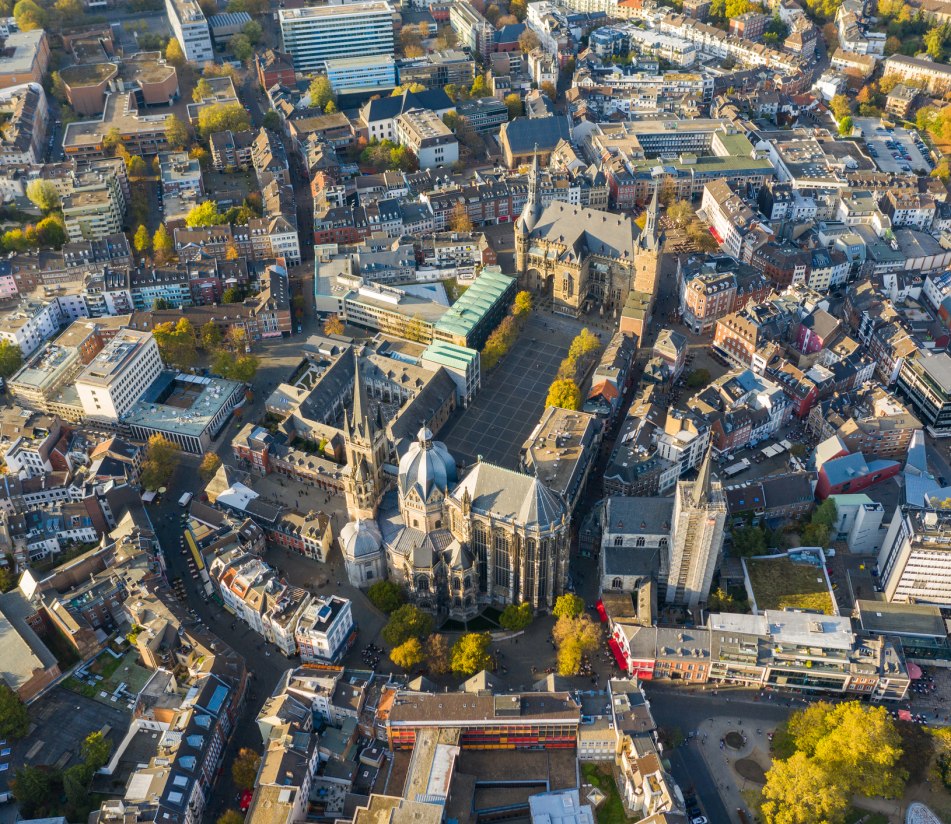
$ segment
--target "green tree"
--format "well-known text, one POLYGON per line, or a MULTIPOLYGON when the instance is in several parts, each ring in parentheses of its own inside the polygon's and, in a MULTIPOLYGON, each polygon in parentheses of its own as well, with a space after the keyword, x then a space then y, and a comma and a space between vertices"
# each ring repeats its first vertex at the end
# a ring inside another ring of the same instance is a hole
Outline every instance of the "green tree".
POLYGON ((50 91, 54 98, 61 103, 66 103, 68 100, 68 96, 65 83, 62 79, 61 74, 57 71, 53 71, 50 76, 50 91))
POLYGON ((407 671, 411 670, 415 667, 422 663, 425 657, 423 646, 420 640, 416 637, 410 637, 406 641, 392 649, 389 655, 392 662, 397 666, 407 671))
POLYGON ((34 179, 28 184, 26 190, 26 195, 29 200, 43 212, 47 212, 59 208, 61 204, 60 196, 54 184, 50 181, 42 179, 34 179))
POLYGON ((205 107, 200 110, 198 120, 198 131, 205 138, 216 132, 229 130, 234 131, 242 131, 250 128, 250 116, 239 102, 220 103, 205 107))
POLYGON ((600 350, 601 346, 599 339, 592 333, 587 328, 583 328, 570 344, 568 356, 577 361, 582 361, 594 355, 600 350))
POLYGON ((156 259, 160 262, 166 261, 174 254, 174 245, 172 237, 168 230, 164 224, 160 224, 153 236, 152 246, 156 259))
POLYGON ((750 557, 765 554, 767 547, 766 536, 763 530, 758 527, 750 526, 733 529, 731 534, 732 538, 733 554, 740 557, 750 557))
POLYGON ((62 775, 63 790, 67 801, 74 811, 86 808, 89 804, 89 788, 94 772, 88 765, 81 763, 72 766, 64 771, 62 775))
POLYGON ((67 242, 68 238, 65 226, 62 219, 57 212, 47 216, 36 224, 35 229, 37 242, 40 246, 49 247, 60 248, 67 242))
POLYGON ((248 40, 252 45, 256 45, 261 41, 263 34, 263 30, 261 26, 258 22, 252 20, 245 24, 242 28, 241 32, 248 40))
POLYGON ((449 672, 451 667, 451 660, 450 649, 445 636, 441 634, 434 633, 429 636, 425 646, 426 662, 431 674, 438 675, 443 675, 449 672))
POLYGON ((30 727, 28 711, 18 695, 4 682, 0 681, 0 739, 17 739, 25 737, 30 727))
POLYGON ((274 132, 280 132, 283 124, 280 115, 275 110, 269 109, 263 116, 262 124, 264 128, 274 132))
POLYGON ((44 767, 37 767, 26 765, 17 769, 12 785, 13 792, 22 812, 25 816, 32 817, 34 811, 43 807, 49 802, 52 788, 50 772, 44 767))
POLYGON ((927 53, 934 61, 943 61, 945 45, 948 31, 946 25, 936 25, 929 29, 924 35, 923 42, 927 53))
POLYGON ((569 618, 574 618, 583 614, 585 609, 585 604, 582 598, 572 593, 565 593, 557 598, 552 613, 556 618, 568 617, 569 618))
POLYGON ((233 781, 238 788, 244 790, 253 789, 261 759, 260 755, 255 750, 248 748, 241 748, 233 761, 231 771, 233 781))
POLYGON ((838 517, 837 507, 834 499, 828 498, 816 508, 811 518, 812 523, 822 524, 831 528, 837 523, 838 517))
POLYGON ((207 452, 204 456, 199 467, 199 474, 203 481, 208 481, 213 477, 221 466, 221 460, 215 452, 207 452))
POLYGON ((576 383, 571 379, 562 378, 555 380, 551 385, 546 400, 546 407, 552 406, 570 410, 581 410, 581 395, 580 390, 576 383))
POLYGON ((81 756, 85 764, 94 772, 105 766, 109 760, 112 748, 111 742, 101 732, 97 731, 87 735, 81 746, 81 756))
POLYGON ((520 631, 525 629, 532 622, 533 616, 533 612, 530 604, 526 602, 519 604, 509 604, 503 610, 499 619, 499 623, 502 628, 509 631, 520 631))
POLYGON ((168 63, 178 68, 182 67, 187 63, 186 58, 180 44, 176 38, 172 37, 168 42, 165 49, 165 58, 168 63))
POLYGON ((766 824, 839 824, 843 822, 848 805, 848 797, 841 786, 817 763, 801 752, 784 761, 775 761, 766 775, 766 784, 762 791, 763 801, 761 809, 766 824))
POLYGON ((735 598, 720 586, 715 591, 711 592, 707 600, 707 609, 711 612, 732 612, 736 610, 735 598))
POLYGON ((156 434, 149 438, 140 474, 140 482, 145 489, 153 491, 167 485, 180 457, 179 448, 176 444, 160 435, 156 434))
POLYGON ((46 28, 48 21, 48 16, 46 11, 40 6, 32 0, 19 0, 13 8, 13 16, 15 17, 18 28, 22 31, 28 31, 46 28))
POLYGON ((412 637, 422 640, 430 635, 433 629, 433 619, 431 615, 410 604, 404 604, 392 612, 388 622, 382 631, 382 636, 385 641, 392 646, 399 646, 412 637))
POLYGON ((181 150, 188 144, 189 136, 186 125, 176 116, 171 114, 166 117, 164 125, 164 133, 166 140, 171 148, 181 150))
POLYGON ((323 109, 329 101, 333 101, 335 96, 331 85, 329 79, 326 75, 318 74, 312 81, 309 87, 309 93, 312 107, 323 109))
POLYGON ((0 377, 7 379, 17 372, 22 365, 23 359, 22 352, 19 346, 11 341, 5 339, 0 341, 0 377))
POLYGON ((853 117, 849 116, 844 116, 839 122, 838 129, 840 136, 847 137, 851 135, 854 127, 853 117))
POLYGON ((140 178, 145 177, 148 173, 148 168, 143 158, 137 154, 129 158, 126 163, 128 175, 132 178, 140 178))
POLYGON ((387 579, 380 579, 370 586, 367 592, 368 599, 382 612, 390 614, 400 607, 404 601, 402 589, 395 583, 387 579))
POLYGON ((229 45, 230 50, 236 59, 242 62, 250 60, 254 53, 254 48, 248 37, 244 33, 239 33, 231 38, 229 45))
POLYGON ((133 239, 133 245, 136 251, 140 254, 147 254, 151 248, 151 237, 145 224, 139 224, 133 239))
POLYGON ((207 200, 189 210, 185 220, 186 226, 194 228, 197 227, 209 227, 223 224, 223 217, 217 208, 217 204, 213 201, 207 200))
POLYGON ((675 228, 684 229, 694 218, 695 212, 691 203, 686 200, 676 200, 669 205, 666 214, 668 219, 675 228))
POLYGON ((243 294, 241 290, 235 287, 227 287, 222 294, 222 302, 226 304, 237 303, 241 302, 243 299, 243 294))
POLYGON ((492 666, 492 660, 488 650, 491 638, 488 633, 465 633, 453 645, 451 655, 451 668, 453 673, 466 677, 473 675, 492 666))

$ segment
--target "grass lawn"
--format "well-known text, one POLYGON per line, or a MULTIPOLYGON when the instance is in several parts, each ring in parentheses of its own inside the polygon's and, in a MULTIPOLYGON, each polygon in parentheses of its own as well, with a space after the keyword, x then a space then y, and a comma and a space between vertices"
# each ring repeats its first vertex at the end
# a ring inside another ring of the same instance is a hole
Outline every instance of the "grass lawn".
POLYGON ((454 277, 441 281, 447 293, 450 303, 453 304, 468 290, 469 286, 459 283, 454 277))
POLYGON ((596 787, 604 793, 606 797, 602 803, 595 811, 596 824, 624 824, 628 821, 618 789, 610 766, 591 763, 582 764, 583 781, 596 787))
POLYGON ((758 610, 791 608, 817 610, 829 615, 834 614, 831 595, 826 585, 822 570, 807 563, 795 563, 786 558, 774 559, 747 559, 746 564, 758 610))
POLYGON ((860 821, 863 824, 889 824, 889 818, 884 814, 877 812, 869 812, 853 806, 846 812, 845 824, 859 824, 860 821))

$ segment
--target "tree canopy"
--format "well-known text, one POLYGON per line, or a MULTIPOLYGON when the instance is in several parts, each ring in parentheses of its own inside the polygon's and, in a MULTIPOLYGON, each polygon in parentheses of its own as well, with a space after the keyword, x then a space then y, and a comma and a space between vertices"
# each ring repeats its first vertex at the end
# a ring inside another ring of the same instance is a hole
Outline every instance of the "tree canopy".
POLYGON ((231 130, 232 131, 242 131, 250 128, 250 116, 239 102, 213 104, 203 108, 199 111, 198 124, 198 131, 205 138, 216 132, 231 130))
POLYGON ((60 196, 55 186, 51 181, 43 179, 34 179, 28 184, 26 190, 26 194, 29 200, 41 210, 47 212, 60 207, 61 203, 60 196))
POLYGON ((23 361, 22 351, 18 345, 6 339, 0 340, 0 377, 7 379, 17 372, 22 365, 23 361))
POLYGON ((16 739, 24 737, 28 732, 30 724, 28 712, 17 693, 10 688, 5 682, 0 682, 0 738, 7 739, 16 739))
POLYGON ((380 579, 370 586, 367 592, 368 599, 382 612, 390 614, 400 607, 404 601, 402 589, 394 582, 387 579, 380 579))
POLYGON ((422 663, 425 657, 423 646, 418 637, 410 637, 400 645, 393 648, 390 653, 390 659, 397 666, 407 671, 412 669, 422 663))
POLYGON ((157 434, 150 437, 148 443, 140 474, 140 482, 145 489, 155 491, 168 484, 180 457, 179 447, 173 442, 157 434))
POLYGON ((469 677, 492 666, 492 660, 488 650, 491 638, 488 633, 465 633, 453 644, 451 655, 451 668, 454 674, 469 677))
POLYGON ((255 750, 248 748, 241 748, 232 763, 232 779, 238 788, 245 790, 253 788, 260 763, 261 757, 255 750))
POLYGON ((570 410, 581 410, 581 394, 578 386, 573 379, 567 378, 556 379, 551 385, 546 400, 546 407, 552 406, 570 410))
POLYGON ((531 624, 533 617, 533 612, 530 604, 526 602, 519 604, 510 604, 505 607, 502 612, 499 621, 500 626, 504 629, 510 631, 519 631, 524 629, 531 624))
POLYGON ((309 92, 312 106, 323 109, 327 103, 333 100, 335 96, 328 77, 324 74, 318 74, 312 81, 309 87, 309 92))
POLYGON ((178 149, 183 149, 188 143, 189 135, 186 125, 176 116, 171 114, 166 117, 164 127, 164 135, 171 148, 178 149))
POLYGON ((387 624, 382 631, 382 636, 385 641, 392 646, 399 646, 410 638, 424 639, 432 633, 434 623, 431 615, 412 604, 404 604, 393 611, 387 624))
POLYGON ((186 225, 191 228, 221 225, 224 221, 222 214, 218 211, 216 202, 211 200, 206 200, 192 208, 186 216, 185 221, 186 225))
POLYGON ((585 604, 582 598, 572 593, 565 593, 557 598, 552 613, 556 618, 568 617, 573 618, 583 614, 585 609, 585 604))

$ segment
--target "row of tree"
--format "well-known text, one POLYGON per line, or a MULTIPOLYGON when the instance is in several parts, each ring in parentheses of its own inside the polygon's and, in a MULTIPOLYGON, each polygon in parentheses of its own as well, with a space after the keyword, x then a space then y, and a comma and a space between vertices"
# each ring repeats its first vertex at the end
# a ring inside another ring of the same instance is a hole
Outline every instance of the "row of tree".
POLYGON ((511 311, 488 337, 481 353, 481 364, 483 370, 489 370, 495 367, 501 359, 509 350, 517 338, 532 309, 532 297, 530 293, 524 290, 517 293, 511 311))
POLYGON ((199 347, 211 356, 211 371, 227 379, 248 383, 253 379, 259 365, 258 358, 246 352, 248 344, 247 334, 242 327, 233 326, 225 333, 211 320, 196 331, 187 318, 182 318, 174 323, 170 321, 156 325, 152 331, 164 362, 181 370, 189 370, 197 364, 199 347))
POLYGON ((581 410, 581 396, 579 382, 591 367, 601 348, 600 340, 586 328, 583 328, 570 344, 568 355, 562 361, 555 379, 551 385, 546 400, 546 406, 553 406, 565 409, 581 410))

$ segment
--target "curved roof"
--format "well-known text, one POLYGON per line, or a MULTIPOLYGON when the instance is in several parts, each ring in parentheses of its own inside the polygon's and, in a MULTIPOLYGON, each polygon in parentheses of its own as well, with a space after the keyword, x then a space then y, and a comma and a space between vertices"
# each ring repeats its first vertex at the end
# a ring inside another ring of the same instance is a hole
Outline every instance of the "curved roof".
POLYGON ((417 433, 417 438, 400 461, 398 481, 401 496, 406 496, 414 489, 423 501, 427 501, 435 486, 445 493, 457 479, 457 474, 455 462, 445 445, 441 442, 433 440, 433 433, 425 427, 417 433))
POLYGON ((381 552, 382 536, 375 522, 368 520, 360 520, 348 522, 341 530, 339 536, 339 541, 345 558, 350 559, 366 558, 381 552))

